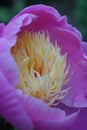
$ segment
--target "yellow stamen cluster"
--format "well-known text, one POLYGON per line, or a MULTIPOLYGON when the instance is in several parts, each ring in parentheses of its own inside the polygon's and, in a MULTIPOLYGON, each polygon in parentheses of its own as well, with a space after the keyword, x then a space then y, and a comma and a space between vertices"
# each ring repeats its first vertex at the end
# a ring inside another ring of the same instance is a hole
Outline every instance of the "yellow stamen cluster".
POLYGON ((16 45, 12 47, 11 52, 16 62, 19 67, 20 73, 20 81, 18 85, 18 88, 22 89, 24 92, 37 98, 39 98, 45 102, 49 105, 55 105, 55 101, 57 101, 58 103, 59 100, 64 98, 69 88, 63 90, 63 88, 62 88, 66 83, 68 81, 67 76, 69 69, 69 65, 67 68, 67 62, 66 53, 65 55, 61 55, 60 48, 56 45, 58 44, 53 45, 50 41, 48 34, 47 37, 44 32, 40 33, 42 32, 35 33, 25 32, 21 34, 18 37, 16 45))

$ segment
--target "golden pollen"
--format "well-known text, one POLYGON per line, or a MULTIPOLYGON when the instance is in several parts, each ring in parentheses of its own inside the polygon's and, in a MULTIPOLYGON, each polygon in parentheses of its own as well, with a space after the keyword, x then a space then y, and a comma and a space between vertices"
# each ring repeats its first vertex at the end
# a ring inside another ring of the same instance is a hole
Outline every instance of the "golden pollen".
POLYGON ((67 82, 68 81, 67 77, 69 70, 69 64, 67 67, 67 58, 65 53, 65 55, 61 55, 60 49, 55 42, 54 45, 50 42, 50 39, 48 35, 46 37, 46 34, 44 32, 40 33, 42 32, 35 33, 25 32, 19 35, 18 36, 16 44, 11 48, 11 52, 19 68, 20 72, 20 80, 18 86, 18 88, 22 89, 24 93, 34 96, 37 98, 39 98, 45 102, 49 105, 56 105, 55 101, 59 102, 59 100, 64 98, 69 89, 63 89, 63 87, 67 82))

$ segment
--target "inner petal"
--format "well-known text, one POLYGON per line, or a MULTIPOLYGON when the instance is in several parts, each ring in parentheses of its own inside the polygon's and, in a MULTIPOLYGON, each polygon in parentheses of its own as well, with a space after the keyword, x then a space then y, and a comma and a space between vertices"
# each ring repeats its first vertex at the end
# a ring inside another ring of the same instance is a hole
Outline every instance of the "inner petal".
POLYGON ((55 105, 55 101, 59 102, 60 99, 64 98, 69 89, 70 88, 64 89, 63 90, 63 86, 68 82, 67 76, 69 71, 69 64, 67 67, 67 54, 63 55, 61 55, 61 49, 58 47, 56 41, 54 44, 50 42, 50 40, 49 35, 44 32, 33 33, 29 32, 24 32, 20 34, 19 33, 16 44, 11 48, 11 52, 19 68, 20 72, 20 79, 19 83, 17 87, 23 90, 24 93, 34 96, 37 98, 39 98, 45 102, 49 105, 55 105))

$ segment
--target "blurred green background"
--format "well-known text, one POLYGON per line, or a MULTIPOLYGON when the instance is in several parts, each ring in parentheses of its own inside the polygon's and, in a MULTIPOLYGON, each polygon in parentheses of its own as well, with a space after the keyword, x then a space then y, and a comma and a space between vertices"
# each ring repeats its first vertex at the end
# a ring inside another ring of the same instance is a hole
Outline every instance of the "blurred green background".
MULTIPOLYGON (((87 0, 6 0, 8 1, 4 0, 0 0, 0 23, 3 22, 6 24, 10 19, 11 18, 15 15, 22 9, 28 6, 36 4, 40 4, 40 3, 42 4, 49 5, 55 8, 59 11, 61 15, 67 15, 68 19, 68 23, 72 24, 74 26, 81 32, 83 36, 83 40, 87 41, 87 16, 86 18, 87 14, 87 0)), ((5 130, 3 129, 10 130, 17 130, 13 127, 7 122, 2 118, 0 118, 0 130, 5 130)))
POLYGON ((87 0, 71 0, 73 1, 69 0, 7 0, 9 1, 4 0, 0 0, 0 22, 2 22, 7 23, 10 19, 12 17, 15 15, 22 9, 33 4, 40 4, 40 3, 52 6, 58 10, 61 14, 62 15, 67 15, 68 19, 68 22, 72 24, 74 26, 81 31, 82 35, 83 35, 83 39, 87 41, 87 19, 86 15, 87 9, 87 0))

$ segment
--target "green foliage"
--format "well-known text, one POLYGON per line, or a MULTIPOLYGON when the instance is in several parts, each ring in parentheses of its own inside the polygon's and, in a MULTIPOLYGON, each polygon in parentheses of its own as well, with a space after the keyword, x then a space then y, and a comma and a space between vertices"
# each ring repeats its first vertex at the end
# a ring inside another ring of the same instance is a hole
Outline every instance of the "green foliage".
POLYGON ((76 3, 76 7, 74 12, 74 16, 77 21, 78 21, 79 29, 82 33, 85 41, 86 39, 87 41, 87 0, 77 0, 76 3))
POLYGON ((7 23, 10 19, 12 17, 18 13, 19 11, 25 7, 25 2, 23 0, 19 0, 19 1, 14 2, 13 6, 10 7, 6 6, 8 7, 0 6, 0 22, 2 22, 7 23))
POLYGON ((10 13, 9 12, 10 10, 8 8, 0 7, 0 22, 5 22, 6 23, 10 17, 10 13))

